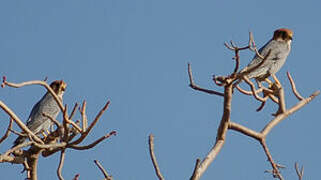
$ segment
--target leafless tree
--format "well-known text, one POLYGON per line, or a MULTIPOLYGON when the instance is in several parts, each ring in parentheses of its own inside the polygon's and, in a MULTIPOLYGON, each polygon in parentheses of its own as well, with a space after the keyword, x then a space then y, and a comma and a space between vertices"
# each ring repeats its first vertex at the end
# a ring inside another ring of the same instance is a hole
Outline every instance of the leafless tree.
MULTIPOLYGON (((79 109, 81 116, 82 122, 80 127, 80 121, 72 121, 78 107, 77 102, 74 106, 70 114, 68 115, 67 105, 64 106, 52 89, 45 81, 32 81, 17 83, 19 84, 8 82, 5 76, 1 85, 3 88, 6 86, 17 88, 29 85, 39 85, 45 87, 51 94, 58 104, 63 115, 62 123, 45 114, 42 115, 48 117, 55 125, 57 129, 45 137, 41 138, 28 129, 28 128, 13 111, 4 102, 0 101, 0 106, 10 118, 10 123, 4 136, 0 140, 0 144, 13 132, 20 135, 24 135, 28 137, 29 141, 16 146, 9 149, 4 153, 0 155, 0 163, 6 163, 23 164, 26 173, 27 179, 33 180, 37 180, 37 171, 38 161, 41 156, 46 157, 50 156, 60 151, 60 159, 57 171, 58 179, 63 180, 62 170, 66 153, 66 149, 85 150, 93 148, 98 144, 111 136, 116 134, 116 131, 112 131, 104 135, 88 145, 79 145, 86 138, 103 114, 108 108, 110 101, 108 101, 98 113, 92 122, 88 126, 88 122, 86 112, 86 101, 84 101, 79 109), (12 129, 12 122, 16 123, 23 133, 19 133, 12 129)), ((78 179, 79 175, 78 173, 73 179, 78 179)), ((111 176, 109 176, 105 179, 111 180, 111 176)), ((96 164, 99 163, 97 160, 96 164)), ((99 167, 101 170, 102 166, 99 167)))
MULTIPOLYGON (((203 160, 197 158, 194 170, 190 179, 193 180, 199 180, 203 174, 214 160, 222 148, 225 142, 227 130, 233 130, 256 140, 259 141, 272 167, 271 173, 273 177, 282 180, 284 179, 280 172, 279 168, 283 167, 275 162, 266 143, 266 138, 273 128, 280 123, 284 119, 298 110, 315 98, 316 96, 320 94, 320 91, 316 91, 306 98, 302 97, 297 90, 293 79, 289 72, 287 75, 291 85, 293 93, 299 102, 290 108, 286 108, 284 93, 283 87, 274 74, 272 76, 275 81, 272 86, 266 87, 259 83, 258 88, 243 74, 238 73, 239 69, 240 59, 239 52, 243 50, 250 50, 257 54, 256 55, 262 59, 261 63, 244 73, 249 73, 258 68, 263 64, 269 55, 270 52, 264 57, 260 55, 255 45, 255 44, 252 34, 250 32, 248 45, 244 47, 237 47, 234 42, 225 43, 226 47, 234 52, 235 67, 232 73, 226 76, 213 77, 213 80, 216 85, 225 89, 221 92, 200 87, 195 83, 193 79, 191 65, 188 63, 188 72, 190 84, 190 87, 195 90, 222 97, 224 98, 223 105, 223 114, 219 126, 217 130, 216 141, 213 146, 203 160), (274 118, 268 122, 262 130, 258 132, 240 124, 234 122, 230 120, 231 115, 233 92, 236 89, 242 93, 254 97, 257 101, 261 102, 261 106, 256 110, 258 111, 262 110, 267 100, 270 99, 278 106, 277 112, 273 114, 274 118), (245 83, 249 85, 251 90, 247 91, 239 87, 237 82, 241 78, 245 83), (263 96, 262 96, 258 93, 263 93, 263 96)), ((164 179, 161 173, 154 154, 153 137, 154 136, 150 135, 149 144, 150 154, 158 179, 164 179)), ((296 170, 299 180, 301 180, 303 175, 303 166, 300 172, 297 164, 295 165, 296 170)))

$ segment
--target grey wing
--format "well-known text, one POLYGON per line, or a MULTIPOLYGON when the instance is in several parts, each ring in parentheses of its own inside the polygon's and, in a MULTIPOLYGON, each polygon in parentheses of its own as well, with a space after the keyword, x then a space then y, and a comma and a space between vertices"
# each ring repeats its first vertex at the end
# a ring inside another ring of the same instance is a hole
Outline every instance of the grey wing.
MULTIPOLYGON (((274 45, 275 44, 274 41, 271 40, 267 42, 264 46, 260 48, 258 52, 264 57, 268 54, 269 51, 274 45)), ((262 62, 262 59, 260 58, 256 55, 252 58, 254 59, 248 64, 247 68, 251 68, 255 66, 261 62, 262 62)))
POLYGON ((44 117, 42 115, 42 109, 41 109, 43 98, 41 100, 36 103, 33 107, 31 112, 26 123, 27 126, 32 132, 37 133, 39 132, 44 121, 44 117))
POLYGON ((29 128, 29 124, 32 123, 31 118, 34 117, 35 117, 35 116, 38 112, 40 108, 41 100, 37 102, 33 107, 28 118, 26 122, 26 123, 29 128))

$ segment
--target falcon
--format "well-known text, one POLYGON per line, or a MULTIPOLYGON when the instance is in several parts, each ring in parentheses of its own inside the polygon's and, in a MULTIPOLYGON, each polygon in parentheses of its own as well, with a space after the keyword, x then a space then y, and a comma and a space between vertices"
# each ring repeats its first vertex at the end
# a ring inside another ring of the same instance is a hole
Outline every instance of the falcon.
POLYGON ((244 74, 249 79, 253 78, 260 82, 260 81, 264 81, 264 80, 270 83, 270 82, 267 78, 272 75, 273 75, 280 70, 280 69, 284 64, 290 52, 291 48, 292 39, 293 35, 293 31, 289 29, 283 28, 274 31, 274 34, 271 40, 269 40, 259 51, 260 55, 264 57, 269 53, 267 52, 271 51, 264 63, 254 70, 247 73, 248 70, 251 69, 259 64, 264 60, 259 57, 260 56, 255 55, 251 62, 243 69, 240 72, 240 74, 244 74))
MULTIPOLYGON (((29 116, 29 117, 26 122, 26 126, 35 134, 38 135, 45 132, 46 131, 48 131, 49 127, 53 124, 50 119, 42 115, 45 114, 55 119, 58 115, 60 111, 59 105, 57 103, 54 98, 50 93, 51 92, 47 92, 33 107, 29 116)), ((63 95, 66 87, 67 85, 64 81, 60 80, 56 80, 51 83, 50 86, 62 102, 63 95)), ((14 147, 24 142, 27 138, 26 136, 20 136, 14 141, 13 146, 14 147)))

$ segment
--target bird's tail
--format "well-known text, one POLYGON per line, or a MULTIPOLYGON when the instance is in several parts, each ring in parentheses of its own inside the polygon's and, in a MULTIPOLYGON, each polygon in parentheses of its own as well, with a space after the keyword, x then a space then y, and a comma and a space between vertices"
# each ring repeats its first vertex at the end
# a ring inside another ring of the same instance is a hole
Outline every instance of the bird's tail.
POLYGON ((14 142, 12 148, 22 143, 26 140, 27 137, 23 136, 19 136, 14 142))

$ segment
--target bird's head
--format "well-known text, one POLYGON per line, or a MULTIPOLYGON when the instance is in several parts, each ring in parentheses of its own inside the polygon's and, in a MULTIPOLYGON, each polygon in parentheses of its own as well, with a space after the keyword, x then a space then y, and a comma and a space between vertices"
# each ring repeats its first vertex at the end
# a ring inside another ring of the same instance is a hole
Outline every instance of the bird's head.
POLYGON ((293 31, 289 29, 283 28, 279 29, 278 29, 274 31, 273 40, 281 41, 286 42, 291 42, 293 37, 293 31))
POLYGON ((50 86, 58 96, 62 97, 63 94, 66 88, 67 84, 62 80, 55 80, 57 81, 53 81, 50 85, 50 86))

